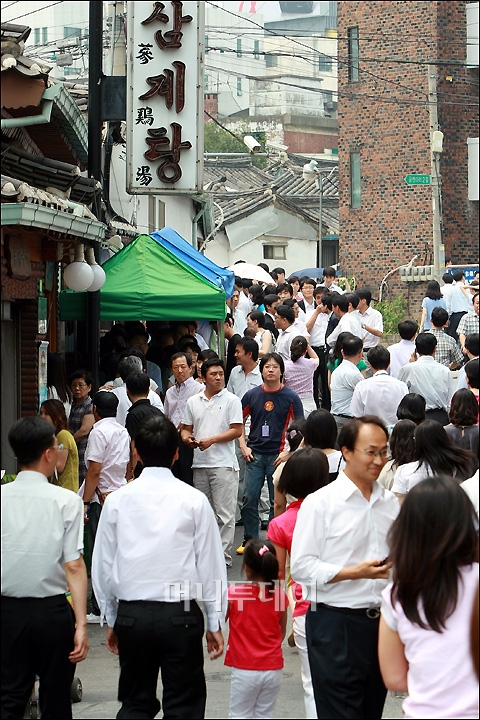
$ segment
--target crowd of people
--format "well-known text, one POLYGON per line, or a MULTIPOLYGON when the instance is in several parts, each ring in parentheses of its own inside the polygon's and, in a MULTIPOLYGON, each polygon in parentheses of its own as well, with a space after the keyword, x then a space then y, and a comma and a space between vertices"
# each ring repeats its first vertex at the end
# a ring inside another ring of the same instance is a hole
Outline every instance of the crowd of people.
POLYGON ((40 416, 20 419, 8 435, 21 469, 15 481, 2 487, 2 718, 21 717, 37 672, 42 717, 71 717, 69 694, 74 666, 88 654, 87 623, 107 623, 107 648, 120 657, 119 718, 153 718, 160 709, 155 686, 162 669, 164 717, 204 717, 206 697, 202 647, 205 623, 208 650, 212 659, 222 656, 224 624, 230 626, 224 663, 232 668, 230 714, 232 718, 272 717, 281 684, 283 638, 299 649, 306 718, 381 718, 387 689, 409 692, 403 707, 407 717, 478 717, 477 680, 470 644, 470 620, 478 587, 479 280, 467 286, 462 272, 428 284, 420 325, 410 318, 398 323, 399 343, 383 346, 383 315, 373 307, 370 288, 339 287, 334 268, 325 268, 322 284, 309 277, 285 279, 284 269, 274 268, 271 286, 236 278, 223 328, 209 322, 116 323, 101 341, 101 388, 93 388, 90 371, 76 368, 68 377, 63 356, 51 353, 48 359, 49 398, 40 406, 40 416), (87 616, 87 571, 83 559, 83 524, 92 558, 92 589, 87 616), (234 553, 242 555, 246 583, 227 583, 234 553), (243 527, 243 543, 235 549, 235 527, 243 527), (73 611, 64 595, 68 583, 73 611), (458 370, 456 391, 452 372, 458 370))

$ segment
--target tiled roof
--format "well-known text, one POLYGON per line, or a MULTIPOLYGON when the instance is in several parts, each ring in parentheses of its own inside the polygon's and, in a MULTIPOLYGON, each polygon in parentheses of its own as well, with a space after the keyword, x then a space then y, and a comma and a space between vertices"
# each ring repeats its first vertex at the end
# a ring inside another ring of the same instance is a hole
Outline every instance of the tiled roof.
MULTIPOLYGON (((249 158, 227 159, 221 158, 205 160, 205 172, 204 191, 210 194, 217 205, 221 207, 223 214, 216 207, 216 221, 222 228, 245 217, 262 208, 274 205, 292 214, 296 214, 311 225, 317 227, 319 220, 319 190, 317 183, 303 179, 302 173, 303 165, 311 161, 310 157, 288 155, 265 169, 256 168, 249 158)), ((323 194, 322 217, 324 232, 338 234, 339 229, 338 214, 338 174, 335 168, 334 172, 323 175, 323 194)), ((336 162, 319 160, 317 167, 321 170, 334 169, 336 162)))
POLYGON ((31 203, 48 207, 82 217, 97 220, 94 214, 84 205, 67 200, 52 193, 32 186, 15 178, 2 174, 1 177, 1 197, 8 202, 16 202, 20 203, 24 202, 31 203))

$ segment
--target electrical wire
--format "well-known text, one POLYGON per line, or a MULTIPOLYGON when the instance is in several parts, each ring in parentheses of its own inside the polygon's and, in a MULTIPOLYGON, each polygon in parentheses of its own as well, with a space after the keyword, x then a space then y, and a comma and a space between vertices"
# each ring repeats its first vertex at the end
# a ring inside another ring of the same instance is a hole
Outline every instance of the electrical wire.
POLYGON ((23 14, 9 20, 9 22, 13 22, 19 19, 36 13, 50 8, 56 5, 60 4, 64 2, 64 0, 58 0, 58 1, 44 7, 23 14))

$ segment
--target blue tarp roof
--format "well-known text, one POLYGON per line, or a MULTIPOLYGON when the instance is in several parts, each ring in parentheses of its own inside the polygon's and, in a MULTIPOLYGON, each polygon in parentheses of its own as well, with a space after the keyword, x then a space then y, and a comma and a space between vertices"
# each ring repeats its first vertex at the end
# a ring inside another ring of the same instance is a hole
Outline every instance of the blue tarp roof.
POLYGON ((224 290, 227 298, 229 298, 233 295, 234 287, 234 272, 218 266, 199 252, 173 229, 169 227, 166 227, 161 230, 150 234, 153 239, 198 273, 203 277, 224 290))

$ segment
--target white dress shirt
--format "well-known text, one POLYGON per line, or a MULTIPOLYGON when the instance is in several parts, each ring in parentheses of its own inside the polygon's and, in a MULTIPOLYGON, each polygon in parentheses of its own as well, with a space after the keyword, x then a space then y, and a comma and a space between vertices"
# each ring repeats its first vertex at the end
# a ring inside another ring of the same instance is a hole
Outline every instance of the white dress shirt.
POLYGON ((436 361, 433 356, 420 356, 417 361, 405 365, 399 372, 398 379, 406 383, 410 393, 417 393, 423 396, 426 402, 426 410, 437 409, 441 409, 448 410, 453 393, 453 382, 450 370, 436 361))
POLYGON ((329 320, 329 314, 321 312, 317 317, 310 333, 310 343, 311 347, 321 347, 325 346, 325 335, 327 327, 329 320))
POLYGON ((369 414, 373 414, 379 416, 387 426, 395 425, 397 421, 396 412, 398 405, 402 399, 409 391, 407 385, 403 382, 388 375, 387 370, 381 370, 374 373, 372 377, 358 383, 355 387, 350 407, 350 411, 353 417, 357 418, 369 414))
POLYGON ((51 484, 44 475, 35 471, 26 470, 19 472, 15 480, 1 487, 1 595, 19 598, 30 597, 43 598, 66 593, 67 583, 63 563, 77 560, 83 551, 84 517, 83 505, 79 496, 70 490, 51 484))
POLYGON ((246 315, 244 311, 238 307, 233 311, 234 327, 234 332, 242 336, 248 324, 246 315))
POLYGON ((477 516, 479 516, 480 507, 479 498, 479 470, 477 469, 476 473, 470 478, 461 483, 460 487, 466 492, 470 499, 473 505, 476 512, 477 516))
POLYGON ((172 387, 168 389, 165 398, 164 411, 166 416, 177 428, 181 422, 182 416, 188 399, 194 395, 198 394, 204 390, 204 385, 196 381, 193 377, 190 377, 181 384, 175 383, 172 387))
POLYGON ((358 312, 348 312, 341 317, 339 323, 331 334, 326 338, 326 342, 330 347, 334 346, 339 335, 343 332, 349 332, 362 339, 365 333, 361 326, 358 312))
MULTIPOLYGON (((209 399, 204 392, 193 396, 188 400, 184 410, 182 421, 184 425, 193 426, 193 432, 197 440, 206 438, 223 433, 229 430, 232 424, 238 424, 243 425, 243 417, 241 401, 237 396, 225 389, 224 389, 209 399)), ((235 451, 235 440, 225 442, 214 443, 207 449, 202 451, 198 447, 194 451, 193 468, 232 468, 238 471, 238 463, 235 451)))
POLYGON ((276 352, 281 355, 285 359, 290 359, 290 348, 292 340, 299 334, 297 328, 292 324, 285 330, 280 330, 278 338, 276 342, 276 352))
POLYGON ((241 399, 247 391, 262 384, 263 380, 258 365, 246 375, 244 369, 238 365, 232 369, 227 386, 227 390, 241 399))
MULTIPOLYGON (((126 387, 125 384, 113 389, 112 392, 118 397, 119 401, 116 418, 117 422, 125 427, 126 416, 128 411, 132 404, 126 393, 126 387)), ((150 389, 147 398, 150 402, 152 406, 158 407, 164 413, 164 406, 158 394, 150 389)))
POLYGON ((119 600, 132 601, 138 600, 164 602, 174 602, 197 599, 203 600, 207 619, 207 629, 215 631, 223 624, 227 606, 227 581, 224 556, 217 523, 207 497, 201 492, 174 477, 169 469, 157 467, 146 467, 136 480, 107 497, 99 522, 92 561, 92 579, 94 590, 102 615, 106 617, 108 626, 113 627, 116 619, 119 600))
POLYGON ((460 312, 467 312, 471 311, 471 299, 465 295, 461 288, 462 283, 454 283, 451 291, 446 298, 447 310, 450 314, 460 312))
POLYGON ((352 567, 365 560, 384 559, 388 554, 387 534, 399 511, 398 499, 392 493, 374 482, 370 500, 366 499, 344 471, 340 471, 336 480, 305 498, 299 511, 293 537, 291 553, 291 575, 295 581, 302 584, 310 601, 340 607, 359 608, 378 607, 381 602, 381 593, 389 580, 374 579, 346 580, 334 583, 329 582, 345 567, 352 567))
POLYGON ((306 325, 305 321, 299 317, 296 318, 292 326, 294 332, 293 337, 302 336, 308 340, 310 336, 308 331, 306 325))
MULTIPOLYGON (((369 306, 368 307, 363 314, 359 311, 357 312, 360 322, 383 333, 383 316, 379 311, 369 306)), ((380 337, 373 334, 365 330, 364 335, 364 350, 367 351, 369 349, 378 345, 380 341, 380 337)))
POLYGON ((127 465, 130 459, 130 437, 125 427, 121 425, 113 418, 103 418, 95 423, 89 435, 85 453, 85 463, 88 470, 91 461, 102 463, 98 485, 99 492, 105 493, 114 491, 126 483, 125 475, 127 465))
POLYGON ((344 359, 331 375, 331 412, 335 415, 344 415, 353 417, 350 407, 353 395, 356 385, 365 379, 358 369, 356 365, 349 361, 344 359))
POLYGON ((434 474, 429 466, 423 463, 419 466, 418 460, 399 466, 396 470, 393 481, 392 492, 404 495, 408 493, 413 487, 428 477, 432 477, 434 474))
POLYGON ((397 379, 401 368, 409 363, 411 355, 416 349, 414 341, 402 339, 399 343, 392 344, 387 348, 390 356, 389 374, 397 379))

